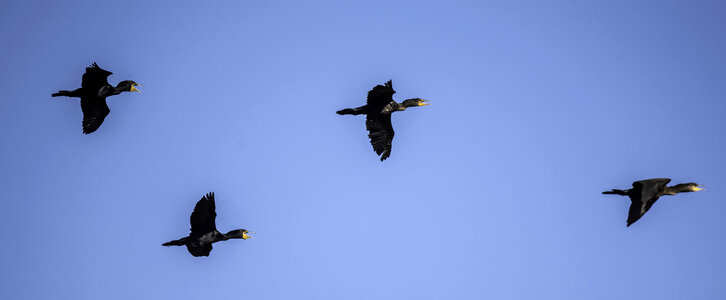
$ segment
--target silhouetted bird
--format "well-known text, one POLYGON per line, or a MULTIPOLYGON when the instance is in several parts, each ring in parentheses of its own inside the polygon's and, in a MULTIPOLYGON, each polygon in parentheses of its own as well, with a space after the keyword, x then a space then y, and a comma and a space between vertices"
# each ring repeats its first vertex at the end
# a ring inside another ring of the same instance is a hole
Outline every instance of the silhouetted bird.
POLYGON ((188 251, 195 257, 202 256, 209 256, 213 243, 220 241, 224 241, 233 238, 247 239, 252 237, 247 234, 254 233, 243 229, 232 230, 225 234, 221 233, 216 229, 215 220, 216 216, 215 207, 214 193, 209 193, 198 201, 190 218, 191 228, 191 232, 189 236, 162 244, 164 246, 180 246, 185 245, 188 251))
POLYGON ((407 99, 401 103, 395 102, 391 97, 396 93, 392 86, 392 81, 389 80, 385 85, 378 85, 368 92, 366 105, 360 107, 343 109, 336 112, 341 115, 351 114, 354 115, 366 114, 366 128, 369 132, 369 138, 375 152, 381 156, 381 162, 390 156, 391 149, 394 132, 391 121, 391 113, 398 111, 403 111, 409 107, 422 106, 430 104, 424 102, 429 101, 418 98, 407 99))
POLYGON ((632 202, 629 211, 627 222, 628 227, 642 217, 661 196, 666 195, 675 195, 684 192, 693 192, 703 190, 698 183, 688 183, 678 184, 674 186, 665 186, 672 180, 667 178, 657 178, 633 182, 633 188, 626 190, 615 189, 603 192, 603 194, 614 194, 628 196, 632 202))
POLYGON ((94 62, 91 66, 87 67, 85 72, 82 77, 82 87, 72 91, 62 90, 56 93, 52 94, 52 97, 64 96, 81 98, 81 106, 83 114, 83 133, 86 134, 92 133, 98 129, 110 111, 106 103, 106 97, 119 94, 122 92, 141 92, 134 86, 141 86, 135 82, 128 80, 120 82, 115 88, 108 83, 107 77, 113 73, 102 69, 94 62))

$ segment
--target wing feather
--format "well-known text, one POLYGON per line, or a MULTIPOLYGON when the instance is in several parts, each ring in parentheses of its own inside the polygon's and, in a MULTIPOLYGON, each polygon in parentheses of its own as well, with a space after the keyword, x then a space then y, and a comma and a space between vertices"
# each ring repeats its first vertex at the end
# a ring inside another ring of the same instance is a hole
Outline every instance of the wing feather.
POLYGON ((202 235, 216 230, 215 219, 216 219, 215 204, 214 193, 208 193, 198 201, 190 217, 191 231, 191 235, 202 235))
POLYGON ((186 246, 189 253, 194 256, 196 257, 203 256, 209 256, 209 255, 213 248, 212 244, 206 244, 204 245, 198 246, 194 246, 188 245, 186 246))
POLYGON ((629 226, 641 218, 652 206, 659 198, 665 187, 671 180, 667 178, 656 178, 654 179, 643 180, 634 182, 632 191, 630 195, 631 203, 627 222, 627 226, 629 226))
POLYGON ((82 77, 82 87, 87 88, 96 89, 109 84, 106 78, 112 74, 112 73, 101 68, 94 62, 91 66, 87 67, 85 72, 82 77))
POLYGON ((392 86, 392 81, 390 80, 383 85, 377 85, 372 89, 368 92, 367 99, 367 106, 374 108, 381 108, 386 105, 393 101, 392 95, 396 93, 392 86))
POLYGON ((366 119, 366 128, 369 132, 370 142, 375 152, 379 155, 381 155, 381 161, 382 161, 389 157, 391 152, 392 142, 395 133, 392 126, 390 113, 389 114, 381 115, 374 116, 368 115, 366 119))
POLYGON ((105 118, 110 112, 104 97, 92 96, 86 96, 81 98, 81 106, 83 114, 83 133, 87 134, 91 133, 95 131, 100 127, 103 122, 105 118))

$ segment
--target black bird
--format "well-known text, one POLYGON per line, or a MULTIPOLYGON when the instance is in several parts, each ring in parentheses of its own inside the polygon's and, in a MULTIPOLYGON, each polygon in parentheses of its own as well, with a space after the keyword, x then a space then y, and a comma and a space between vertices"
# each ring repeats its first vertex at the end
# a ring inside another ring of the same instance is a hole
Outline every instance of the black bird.
POLYGON ((212 249, 212 244, 219 241, 223 241, 234 238, 248 239, 253 238, 247 234, 254 233, 243 229, 232 230, 225 234, 221 233, 216 229, 215 220, 216 216, 215 207, 214 193, 209 193, 198 201, 190 218, 191 228, 191 232, 189 236, 162 244, 164 246, 180 246, 185 245, 188 251, 195 257, 202 256, 209 256, 212 249))
POLYGON ((666 195, 675 195, 679 193, 701 191, 700 185, 695 183, 684 183, 673 186, 665 186, 672 180, 668 178, 657 178, 633 182, 633 188, 627 190, 613 189, 602 194, 612 194, 628 196, 632 202, 629 211, 627 222, 628 227, 642 217, 661 196, 666 195))
POLYGON ((401 103, 394 101, 392 97, 396 92, 392 87, 392 81, 390 80, 383 85, 376 85, 373 89, 368 92, 366 105, 355 108, 348 108, 337 111, 337 114, 342 115, 351 114, 353 115, 366 114, 366 128, 369 132, 368 136, 375 152, 382 157, 380 158, 381 162, 390 156, 391 149, 394 132, 391 121, 391 114, 396 111, 403 111, 410 107, 429 105, 428 100, 424 100, 420 98, 407 99, 401 103))
POLYGON ((95 62, 91 66, 87 67, 85 72, 82 77, 82 87, 72 91, 62 90, 56 93, 52 94, 52 97, 64 96, 81 98, 81 106, 83 114, 83 133, 86 134, 92 133, 98 129, 110 111, 106 103, 106 97, 119 94, 122 92, 141 92, 134 86, 141 86, 132 80, 121 81, 115 88, 108 83, 107 77, 113 73, 100 68, 95 62))

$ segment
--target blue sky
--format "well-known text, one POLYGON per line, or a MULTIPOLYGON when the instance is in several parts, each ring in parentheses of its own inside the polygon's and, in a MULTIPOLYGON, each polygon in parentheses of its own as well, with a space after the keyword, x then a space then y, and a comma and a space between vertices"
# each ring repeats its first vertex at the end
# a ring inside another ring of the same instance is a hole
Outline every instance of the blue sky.
POLYGON ((726 292, 726 206, 721 196, 726 182, 724 157, 726 46, 723 1, 446 1, 223 1, 219 2, 77 1, 66 3, 42 1, 10 1, 0 12, 0 131, 2 135, 0 178, 4 194, 0 282, 0 299, 202 299, 638 299, 721 299, 726 292), (392 78, 397 100, 418 97, 432 100, 432 105, 394 114, 395 138, 391 157, 381 164, 367 141, 363 116, 337 116, 335 110, 364 104, 367 90, 392 78), (81 112, 77 99, 49 97, 56 90, 78 88, 83 69, 93 61, 112 72, 111 84, 128 79, 144 84, 143 92, 109 97, 110 114, 96 133, 81 134, 81 112), (244 228, 257 232, 254 240, 217 243, 209 258, 193 258, 183 247, 167 248, 159 244, 188 234, 189 216, 197 199, 211 190, 216 193, 219 230, 244 228), (630 187, 631 181, 656 177, 704 184, 707 191, 662 198, 640 221, 626 229, 628 198, 599 194, 606 189, 630 187))

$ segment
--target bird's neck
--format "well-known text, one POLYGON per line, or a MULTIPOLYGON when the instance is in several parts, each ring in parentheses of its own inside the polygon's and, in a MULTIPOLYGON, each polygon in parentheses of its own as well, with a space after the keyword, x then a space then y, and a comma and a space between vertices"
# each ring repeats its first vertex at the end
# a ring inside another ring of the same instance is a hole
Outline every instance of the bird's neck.
POLYGON ((669 186, 671 187, 666 186, 663 191, 663 195, 675 195, 682 192, 686 192, 687 191, 674 186, 669 186))
POLYGON ((124 89, 119 85, 115 86, 111 92, 112 95, 117 95, 126 90, 122 90, 124 89))
MULTIPOLYGON (((238 235, 226 233, 219 233, 218 236, 219 236, 219 240, 239 239, 242 239, 243 237, 238 235)), ((233 230, 232 232, 234 232, 233 230)))
POLYGON ((230 237, 223 233, 219 233, 217 236, 217 240, 221 241, 225 241, 230 239, 232 237, 230 237))

